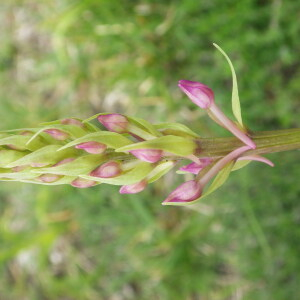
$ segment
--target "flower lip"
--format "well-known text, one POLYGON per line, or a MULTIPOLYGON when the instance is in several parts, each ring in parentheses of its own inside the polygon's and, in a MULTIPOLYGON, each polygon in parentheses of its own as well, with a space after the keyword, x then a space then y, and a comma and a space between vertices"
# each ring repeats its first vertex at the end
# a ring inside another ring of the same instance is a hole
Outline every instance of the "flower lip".
POLYGON ((212 90, 207 86, 199 82, 192 81, 186 80, 179 80, 178 85, 181 90, 190 98, 190 100, 203 109, 207 109, 213 104, 214 100, 214 94, 212 90))

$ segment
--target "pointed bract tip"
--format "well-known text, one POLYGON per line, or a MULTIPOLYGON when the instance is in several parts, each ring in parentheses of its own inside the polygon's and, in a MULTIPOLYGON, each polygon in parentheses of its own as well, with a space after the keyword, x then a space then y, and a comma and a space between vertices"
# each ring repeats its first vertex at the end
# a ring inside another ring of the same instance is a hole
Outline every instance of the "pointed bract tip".
POLYGON ((81 178, 77 177, 79 178, 77 178, 71 182, 71 184, 73 187, 80 188, 86 188, 91 187, 97 184, 97 182, 95 181, 85 179, 81 178))
POLYGON ((155 163, 161 159, 163 151, 162 150, 152 149, 136 149, 138 150, 133 150, 129 151, 130 153, 139 159, 143 161, 151 163, 155 163))
POLYGON ((102 178, 110 178, 118 176, 122 172, 121 168, 120 163, 114 161, 110 161, 110 162, 105 163, 100 166, 91 172, 90 175, 91 176, 102 178))
POLYGON ((147 185, 147 181, 145 180, 143 180, 139 182, 134 184, 129 185, 125 185, 120 188, 119 192, 122 194, 133 194, 138 193, 144 190, 147 185))
POLYGON ((127 132, 127 128, 129 123, 126 117, 120 114, 108 114, 104 115, 100 115, 97 117, 98 121, 110 131, 120 133, 125 133, 127 132))
POLYGON ((69 136, 69 134, 65 132, 58 129, 47 129, 45 130, 44 131, 44 132, 52 136, 54 139, 59 140, 66 140, 69 136))
POLYGON ((197 181, 193 180, 185 182, 178 187, 164 200, 162 204, 165 205, 173 203, 179 203, 179 202, 183 203, 187 203, 192 201, 195 200, 201 196, 202 190, 201 186, 197 181))
POLYGON ((75 148, 80 149, 82 149, 91 154, 99 154, 103 153, 106 150, 107 146, 105 144, 97 142, 91 141, 92 142, 87 142, 81 143, 75 146, 75 148))
POLYGON ((190 98, 190 100, 203 109, 207 109, 211 106, 214 101, 214 94, 212 90, 207 86, 199 82, 192 81, 186 80, 179 80, 178 85, 181 90, 190 98))

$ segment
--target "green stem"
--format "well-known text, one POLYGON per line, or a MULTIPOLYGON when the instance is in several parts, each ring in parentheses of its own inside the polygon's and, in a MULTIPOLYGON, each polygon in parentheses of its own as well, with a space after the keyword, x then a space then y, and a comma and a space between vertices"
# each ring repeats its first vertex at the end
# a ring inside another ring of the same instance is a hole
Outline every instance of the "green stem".
MULTIPOLYGON (((255 132, 251 133, 250 138, 254 141, 256 145, 256 149, 250 150, 244 153, 245 155, 256 154, 262 154, 267 153, 287 151, 291 150, 300 149, 300 129, 290 129, 286 130, 270 131, 255 132)), ((214 157, 223 156, 235 149, 239 147, 243 146, 243 143, 234 137, 230 137, 226 138, 202 138, 196 141, 200 147, 200 150, 197 154, 198 157, 214 157)))

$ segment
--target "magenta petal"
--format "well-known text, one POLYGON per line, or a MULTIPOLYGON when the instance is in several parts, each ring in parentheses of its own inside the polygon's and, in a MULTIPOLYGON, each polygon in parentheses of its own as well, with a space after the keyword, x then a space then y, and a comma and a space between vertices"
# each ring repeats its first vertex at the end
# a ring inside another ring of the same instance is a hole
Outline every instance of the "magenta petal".
POLYGON ((110 131, 116 132, 119 133, 123 133, 127 132, 127 128, 129 123, 126 117, 120 114, 108 114, 106 115, 101 115, 97 117, 98 121, 110 131))
POLYGON ((110 178, 118 176, 121 172, 121 170, 120 163, 112 161, 105 163, 91 172, 90 175, 91 176, 102 178, 110 178))
POLYGON ((98 183, 96 181, 88 180, 81 178, 77 178, 71 182, 71 185, 78 188, 86 188, 94 186, 94 185, 98 183))
POLYGON ((266 164, 272 167, 274 167, 274 163, 268 159, 262 156, 258 155, 249 155, 240 157, 236 160, 240 161, 241 160, 247 160, 258 161, 266 164))
POLYGON ((91 154, 100 154, 104 152, 106 150, 107 146, 104 144, 98 142, 90 141, 92 142, 87 142, 81 143, 75 146, 75 148, 80 149, 82 149, 91 154))
POLYGON ((66 140, 69 136, 69 134, 65 132, 58 129, 47 129, 45 130, 44 131, 44 132, 52 136, 54 139, 59 140, 66 140))
POLYGON ((144 190, 147 185, 147 181, 145 180, 143 180, 139 182, 131 185, 125 185, 120 188, 119 192, 122 194, 133 194, 138 193, 144 190))
POLYGON ((204 168, 212 162, 212 159, 208 158, 201 158, 203 159, 199 159, 199 163, 196 163, 194 162, 180 168, 179 170, 191 173, 196 175, 204 168))
POLYGON ((129 151, 130 153, 139 159, 147 162, 154 163, 160 160, 162 156, 163 151, 162 150, 152 149, 140 149, 136 150, 133 150, 129 151))
POLYGON ((192 81, 184 80, 180 80, 178 84, 179 88, 190 98, 190 100, 203 109, 206 109, 210 107, 214 101, 214 94, 212 90, 207 86, 201 83, 192 81))
POLYGON ((186 182, 182 184, 178 187, 166 198, 162 204, 166 205, 165 204, 173 202, 189 202, 195 200, 201 196, 202 190, 201 186, 200 185, 197 181, 192 180, 186 182))

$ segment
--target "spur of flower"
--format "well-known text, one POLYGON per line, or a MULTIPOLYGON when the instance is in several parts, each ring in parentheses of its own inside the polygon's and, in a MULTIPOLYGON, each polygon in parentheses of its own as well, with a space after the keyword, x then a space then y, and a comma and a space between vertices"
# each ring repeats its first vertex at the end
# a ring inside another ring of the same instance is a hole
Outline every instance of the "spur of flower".
POLYGON ((160 178, 175 167, 179 174, 192 173, 193 179, 183 183, 168 195, 162 204, 167 205, 185 205, 192 204, 213 192, 225 182, 231 172, 245 166, 252 161, 258 161, 273 166, 272 162, 260 154, 296 149, 300 148, 300 130, 296 129, 267 132, 250 132, 243 123, 241 113, 236 75, 231 61, 221 48, 215 45, 228 61, 232 74, 233 83, 232 94, 232 108, 235 121, 225 115, 217 104, 214 93, 211 88, 202 83, 188 80, 180 80, 178 85, 191 101, 205 111, 212 120, 232 133, 232 137, 222 138, 204 138, 181 123, 164 123, 152 124, 143 119, 116 113, 100 113, 88 119, 69 118, 41 124, 37 127, 4 131, 0 132, 0 180, 50 185, 67 184, 77 188, 87 188, 102 184, 119 185, 121 194, 133 194, 141 192, 150 184, 160 178))

